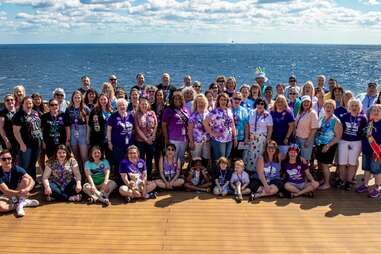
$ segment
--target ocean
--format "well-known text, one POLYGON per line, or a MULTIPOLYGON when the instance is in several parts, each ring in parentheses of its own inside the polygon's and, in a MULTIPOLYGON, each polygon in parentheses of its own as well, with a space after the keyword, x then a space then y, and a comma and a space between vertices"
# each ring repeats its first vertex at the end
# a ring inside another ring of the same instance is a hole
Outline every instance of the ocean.
POLYGON ((345 89, 349 89, 357 94, 365 91, 367 83, 371 81, 381 81, 381 46, 353 45, 320 45, 298 44, 230 44, 70 44, 0 45, 0 96, 11 92, 13 87, 20 83, 24 84, 28 94, 35 92, 41 93, 45 99, 49 99, 54 88, 61 87, 69 94, 80 86, 80 77, 88 74, 91 78, 93 87, 99 89, 102 83, 107 80, 110 74, 116 74, 120 83, 128 89, 135 84, 135 75, 140 72, 145 73, 146 84, 159 84, 162 72, 167 72, 171 75, 172 83, 180 86, 184 75, 188 74, 192 76, 193 81, 198 80, 202 82, 203 90, 220 74, 236 77, 238 86, 244 83, 252 84, 254 80, 256 67, 261 66, 265 69, 270 82, 274 87, 279 82, 287 83, 288 77, 292 74, 296 75, 299 85, 308 80, 315 82, 318 74, 324 74, 329 78, 335 78, 345 89))

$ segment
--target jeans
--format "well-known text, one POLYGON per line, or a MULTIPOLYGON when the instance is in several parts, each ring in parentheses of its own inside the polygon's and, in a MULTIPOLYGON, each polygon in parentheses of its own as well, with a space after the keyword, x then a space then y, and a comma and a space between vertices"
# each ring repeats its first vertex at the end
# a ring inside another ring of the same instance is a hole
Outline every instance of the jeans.
POLYGON ((174 144, 176 148, 176 152, 175 157, 176 155, 176 160, 180 159, 180 161, 183 165, 185 158, 185 154, 187 143, 188 142, 182 141, 169 140, 169 143, 174 144))
POLYGON ((76 195, 77 193, 75 189, 76 185, 76 181, 73 179, 72 181, 65 186, 64 187, 55 182, 49 181, 49 184, 52 191, 52 197, 57 200, 61 200, 64 201, 68 200, 70 196, 76 195))
POLYGON ((154 144, 150 144, 143 142, 136 141, 135 143, 139 150, 140 154, 140 158, 146 161, 147 171, 147 175, 149 179, 151 176, 153 164, 152 161, 154 156, 155 148, 154 144))
POLYGON ((219 158, 223 156, 227 158, 229 158, 230 154, 232 149, 233 141, 227 142, 221 142, 213 140, 211 140, 212 157, 213 165, 214 170, 216 167, 216 162, 219 158))
POLYGON ((114 169, 115 176, 116 175, 118 175, 119 171, 119 167, 120 163, 124 158, 126 153, 127 147, 119 147, 113 146, 112 155, 112 162, 114 169))
POLYGON ((33 144, 30 146, 26 148, 28 149, 24 152, 23 153, 20 149, 19 152, 19 161, 18 163, 20 167, 24 168, 29 175, 36 181, 36 163, 40 156, 40 145, 41 145, 40 141, 38 141, 33 144))

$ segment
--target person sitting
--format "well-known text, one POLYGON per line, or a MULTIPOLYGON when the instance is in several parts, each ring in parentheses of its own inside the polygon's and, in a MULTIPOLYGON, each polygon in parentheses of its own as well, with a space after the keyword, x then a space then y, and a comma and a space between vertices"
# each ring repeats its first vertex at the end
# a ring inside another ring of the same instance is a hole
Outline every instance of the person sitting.
POLYGON ((55 200, 76 202, 81 201, 82 197, 81 193, 82 189, 81 180, 81 175, 79 170, 79 166, 77 162, 72 155, 69 150, 65 145, 59 145, 56 150, 52 158, 47 161, 45 170, 43 174, 42 179, 44 189, 44 193, 47 197, 47 201, 51 201, 55 200))
POLYGON ((180 187, 184 185, 184 179, 180 178, 181 164, 179 159, 176 160, 175 153, 176 155, 176 146, 173 144, 169 144, 167 147, 166 154, 160 158, 159 164, 160 178, 156 180, 156 184, 159 188, 164 189, 171 189, 180 187))
POLYGON ((1 167, 0 165, 0 213, 5 213, 11 211, 16 210, 16 214, 19 218, 25 216, 24 207, 35 207, 39 205, 38 200, 30 199, 26 199, 30 195, 30 191, 34 188, 35 183, 31 176, 26 173, 25 169, 15 165, 13 165, 11 152, 7 150, 4 150, 0 152, 1 167))
POLYGON ((220 157, 217 162, 217 169, 214 178, 214 182, 215 186, 213 190, 214 195, 221 196, 226 196, 230 191, 229 185, 232 174, 232 171, 228 169, 229 165, 229 160, 225 157, 220 157))
POLYGON ((145 161, 139 158, 139 152, 138 148, 134 145, 127 148, 127 158, 123 160, 120 164, 119 171, 123 184, 119 189, 121 195, 126 198, 127 203, 137 198, 147 199, 150 198, 156 198, 156 193, 151 193, 156 187, 156 183, 153 181, 147 181, 147 170, 145 161))
POLYGON ((291 193, 291 198, 297 197, 307 193, 311 197, 313 197, 313 193, 319 186, 319 182, 315 181, 315 180, 309 170, 308 165, 304 159, 300 155, 300 150, 297 144, 292 144, 289 148, 286 157, 282 162, 281 166, 282 170, 286 178, 285 189, 291 193))
POLYGON ((210 188, 211 184, 210 177, 207 170, 203 165, 202 163, 202 159, 200 157, 196 157, 192 159, 191 168, 185 172, 184 176, 186 181, 184 185, 186 190, 189 191, 195 190, 194 191, 210 192, 210 188))
POLYGON ((230 184, 235 194, 235 199, 237 203, 241 203, 243 199, 242 195, 247 195, 251 193, 251 191, 249 187, 250 181, 249 174, 243 170, 245 169, 245 168, 243 160, 236 160, 234 166, 234 171, 235 171, 232 175, 230 182, 230 184))
POLYGON ((105 159, 100 147, 94 146, 90 151, 90 155, 89 160, 85 162, 85 167, 84 169, 88 182, 83 185, 83 190, 89 197, 89 203, 94 203, 98 200, 106 206, 110 205, 109 197, 110 193, 117 188, 117 184, 112 180, 109 179, 110 171, 110 166, 109 162, 105 159))
POLYGON ((279 152, 278 147, 275 141, 267 142, 265 151, 263 155, 258 158, 256 167, 256 171, 250 184, 250 188, 252 192, 251 196, 250 201, 260 197, 271 196, 277 194, 282 187, 282 183, 280 173, 281 168, 279 152))

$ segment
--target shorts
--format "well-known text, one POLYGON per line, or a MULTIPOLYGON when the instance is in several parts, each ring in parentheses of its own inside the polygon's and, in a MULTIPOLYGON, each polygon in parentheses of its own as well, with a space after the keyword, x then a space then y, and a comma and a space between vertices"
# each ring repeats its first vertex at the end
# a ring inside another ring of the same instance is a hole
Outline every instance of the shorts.
POLYGON ((369 155, 362 154, 362 167, 363 171, 371 171, 371 165, 372 157, 373 156, 369 155))
POLYGON ((301 152, 301 157, 308 161, 311 160, 312 153, 314 142, 310 142, 309 146, 308 147, 304 147, 304 143, 308 140, 302 138, 296 137, 296 145, 297 143, 300 148, 301 152))
POLYGON ((298 183, 287 182, 287 183, 292 185, 297 188, 297 189, 302 190, 305 188, 306 182, 298 183))
POLYGON ((70 130, 70 144, 71 146, 80 145, 87 145, 87 138, 86 129, 86 125, 78 125, 78 130, 76 130, 75 129, 74 125, 71 125, 70 130), (77 132, 78 131, 78 134, 77 132))
POLYGON ((279 147, 278 145, 279 151, 279 153, 285 155, 289 152, 288 151, 289 146, 287 145, 280 145, 279 147))
MULTIPOLYGON (((256 193, 258 191, 259 187, 263 186, 262 181, 261 183, 260 179, 255 178, 251 180, 250 184, 250 188, 252 192, 252 193, 256 193)), ((282 187, 282 181, 279 179, 274 179, 269 182, 268 181, 268 185, 275 185, 278 189, 279 191, 282 187)))
POLYGON ((321 144, 316 146, 316 158, 318 162, 325 164, 332 164, 333 160, 334 159, 337 147, 337 144, 334 145, 330 147, 326 153, 323 153, 322 150, 325 145, 321 144))
POLYGON ((338 164, 341 165, 349 165, 354 166, 358 165, 358 158, 361 152, 362 148, 361 141, 349 141, 341 140, 338 145, 338 164))
POLYGON ((381 174, 381 161, 379 161, 371 160, 370 167, 370 172, 374 175, 376 175, 381 174))
POLYGON ((209 141, 205 141, 207 142, 197 143, 194 144, 195 146, 194 150, 191 151, 192 155, 193 158, 198 157, 200 157, 204 159, 210 159, 210 143, 209 141))

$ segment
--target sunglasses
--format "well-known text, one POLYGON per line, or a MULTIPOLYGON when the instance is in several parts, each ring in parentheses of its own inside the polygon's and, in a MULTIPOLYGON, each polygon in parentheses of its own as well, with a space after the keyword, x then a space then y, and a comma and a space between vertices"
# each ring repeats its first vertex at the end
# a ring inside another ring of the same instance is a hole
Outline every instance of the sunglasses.
POLYGON ((218 80, 217 83, 225 83, 225 81, 223 80, 218 80))
POLYGON ((298 93, 289 93, 289 95, 296 95, 298 93))
POLYGON ((255 104, 258 105, 264 106, 266 104, 262 102, 255 104))
POLYGON ((55 96, 59 97, 63 97, 65 95, 61 94, 55 94, 55 96))
POLYGON ((0 159, 3 161, 11 161, 12 159, 12 157, 4 157, 0 159))
POLYGON ((240 98, 233 98, 233 100, 240 101, 242 99, 240 98))
POLYGON ((108 79, 111 81, 116 81, 118 79, 108 79))
POLYGON ((155 93, 155 90, 151 90, 153 91, 148 91, 148 93, 155 93))
POLYGON ((49 104, 49 106, 54 107, 54 106, 58 106, 58 104, 49 104))
POLYGON ((167 151, 174 151, 176 150, 172 148, 168 148, 167 151))
POLYGON ((199 88, 202 86, 196 85, 195 85, 192 87, 199 88))
POLYGON ((7 99, 6 102, 13 102, 15 100, 13 99, 7 99))
POLYGON ((289 80, 289 82, 296 82, 296 80, 289 80))

